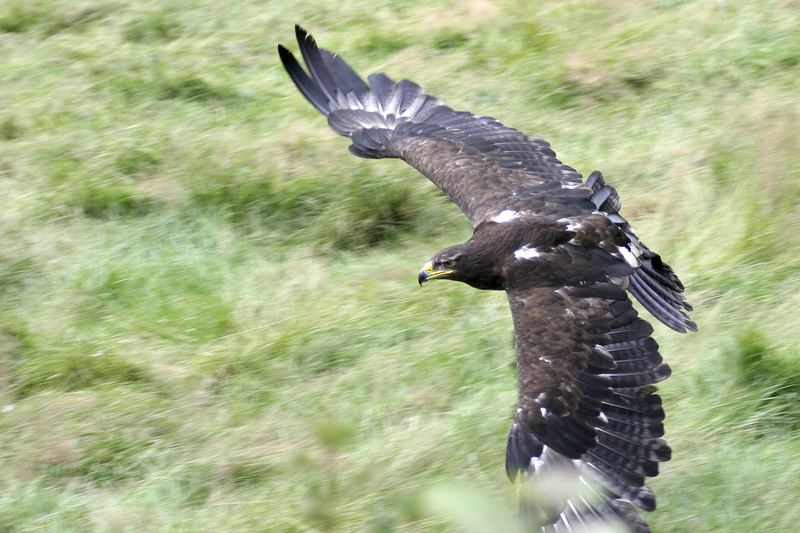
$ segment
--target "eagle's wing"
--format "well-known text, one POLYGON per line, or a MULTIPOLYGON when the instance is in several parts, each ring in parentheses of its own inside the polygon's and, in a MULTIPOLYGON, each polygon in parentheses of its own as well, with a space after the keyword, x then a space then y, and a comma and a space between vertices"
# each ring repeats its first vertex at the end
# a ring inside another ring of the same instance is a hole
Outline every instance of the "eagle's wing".
POLYGON ((692 309, 682 296, 683 285, 667 264, 638 240, 625 219, 619 214, 620 200, 615 190, 604 183, 602 173, 594 171, 584 183, 576 170, 560 162, 546 141, 505 126, 494 119, 452 110, 408 80, 395 82, 383 74, 371 74, 367 83, 339 56, 318 47, 314 39, 297 25, 296 36, 308 73, 285 47, 278 45, 280 58, 295 85, 314 107, 324 114, 333 130, 351 139, 350 151, 358 156, 370 158, 400 158, 413 166, 444 191, 467 216, 474 227, 486 220, 500 221, 528 215, 545 216, 570 223, 597 211, 605 215, 608 223, 624 231, 628 241, 619 252, 638 265, 629 283, 631 292, 654 316, 678 332, 697 329, 684 311, 692 309))
POLYGON ((473 226, 501 211, 515 208, 509 200, 516 197, 528 212, 544 215, 557 213, 563 216, 594 210, 588 199, 588 189, 573 190, 582 186, 582 177, 576 170, 560 162, 546 141, 505 126, 493 118, 476 116, 468 112, 456 112, 425 92, 416 84, 407 80, 396 82, 381 73, 368 75, 369 85, 338 56, 317 46, 313 38, 298 26, 296 30, 298 43, 309 73, 305 72, 293 55, 285 48, 279 45, 279 53, 284 66, 298 88, 311 103, 326 116, 333 130, 351 139, 350 151, 356 155, 369 158, 400 158, 415 167, 446 193, 470 219, 473 226), (580 204, 564 209, 573 200, 580 204))
POLYGON ((555 510, 569 521, 569 508, 584 516, 587 507, 601 514, 623 515, 628 523, 636 514, 631 504, 646 511, 655 508, 655 498, 645 484, 645 477, 658 475, 658 462, 670 459, 670 448, 662 438, 664 414, 654 384, 669 376, 670 370, 659 354, 657 343, 650 337, 653 328, 637 315, 624 289, 610 282, 595 282, 584 286, 538 287, 507 291, 515 329, 518 362, 519 402, 507 446, 507 470, 511 478, 521 471, 531 475, 560 463, 568 465, 585 483, 598 485, 611 502, 587 504, 577 501, 567 501, 564 508, 555 510))

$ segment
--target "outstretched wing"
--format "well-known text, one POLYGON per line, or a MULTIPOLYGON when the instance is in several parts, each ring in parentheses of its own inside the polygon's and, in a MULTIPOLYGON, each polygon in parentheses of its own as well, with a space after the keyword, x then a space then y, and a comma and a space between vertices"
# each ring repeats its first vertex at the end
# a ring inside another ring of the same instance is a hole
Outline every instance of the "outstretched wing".
POLYGON ((495 213, 510 208, 509 199, 516 195, 527 197, 526 210, 540 214, 577 214, 592 205, 585 203, 587 190, 573 190, 581 186, 581 175, 574 169, 561 163, 545 140, 528 136, 489 117, 479 117, 467 112, 456 112, 425 92, 416 84, 407 80, 396 82, 381 73, 368 75, 368 85, 342 59, 329 51, 318 48, 314 39, 298 26, 295 33, 309 74, 305 72, 293 55, 283 45, 278 48, 283 65, 300 91, 328 120, 333 130, 351 139, 350 151, 358 156, 372 158, 400 158, 415 167, 446 193, 469 218, 474 226, 495 213), (582 204, 565 213, 564 207, 572 198, 582 204))
POLYGON ((678 332, 697 329, 684 311, 691 309, 682 296, 683 286, 668 265, 639 241, 619 211, 620 201, 616 190, 605 184, 601 172, 594 171, 585 182, 577 171, 561 162, 545 140, 527 135, 490 118, 452 110, 408 80, 394 81, 383 74, 371 74, 366 82, 339 56, 318 47, 314 39, 297 25, 296 36, 308 73, 285 47, 278 46, 281 61, 297 87, 313 106, 326 116, 332 130, 351 139, 350 151, 357 156, 371 158, 400 158, 413 166, 444 191, 476 226, 486 219, 501 220, 528 215, 544 216, 575 225, 597 210, 607 216, 606 223, 623 230, 627 240, 620 244, 624 250, 612 252, 636 266, 630 281, 630 291, 657 318, 678 332))
POLYGON ((508 291, 515 330, 518 362, 519 397, 517 413, 509 436, 506 466, 511 478, 521 471, 530 476, 559 462, 568 464, 584 482, 599 487, 606 501, 592 503, 565 501, 558 513, 550 517, 552 522, 568 520, 571 508, 574 522, 589 509, 592 513, 622 516, 629 523, 635 512, 632 506, 647 510, 655 508, 655 498, 645 484, 645 477, 658 475, 658 462, 670 459, 670 448, 662 438, 664 414, 654 384, 669 376, 670 370, 659 354, 657 344, 650 336, 653 328, 637 315, 624 289, 614 284, 601 282, 583 286, 539 287, 508 291))

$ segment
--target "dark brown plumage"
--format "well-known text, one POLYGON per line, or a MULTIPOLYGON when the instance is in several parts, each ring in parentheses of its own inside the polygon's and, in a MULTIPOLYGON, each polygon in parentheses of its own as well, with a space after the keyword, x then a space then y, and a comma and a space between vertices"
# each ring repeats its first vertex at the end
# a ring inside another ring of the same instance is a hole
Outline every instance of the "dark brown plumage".
POLYGON ((646 321, 638 317, 628 297, 628 291, 659 320, 678 332, 697 329, 685 312, 691 309, 682 296, 683 286, 670 267, 640 242, 620 213, 620 197, 597 170, 584 181, 577 171, 559 161, 547 142, 505 126, 491 118, 454 111, 410 81, 395 82, 383 74, 370 74, 367 84, 338 56, 318 48, 312 37, 297 26, 297 38, 308 74, 286 48, 279 46, 280 59, 300 92, 327 118, 332 130, 351 139, 350 152, 364 158, 400 158, 420 171, 447 194, 469 218, 474 229, 468 242, 441 250, 420 272, 420 283, 432 279, 458 280, 480 289, 507 291, 516 338, 519 400, 507 445, 506 470, 513 480, 520 472, 534 482, 550 469, 560 469, 600 496, 593 499, 579 493, 539 508, 535 500, 523 499, 522 510, 547 523, 545 530, 562 531, 615 518, 637 532, 648 529, 635 508, 653 510, 655 499, 644 478, 658 474, 658 463, 669 459, 671 451, 663 437, 663 411, 654 384, 670 376, 646 321))

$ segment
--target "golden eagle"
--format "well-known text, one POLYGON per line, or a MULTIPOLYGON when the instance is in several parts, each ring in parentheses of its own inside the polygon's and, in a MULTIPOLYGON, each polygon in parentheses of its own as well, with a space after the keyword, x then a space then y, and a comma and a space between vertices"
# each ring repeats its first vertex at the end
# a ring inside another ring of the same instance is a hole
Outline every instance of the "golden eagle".
POLYGON ((506 291, 512 313, 517 351, 518 405, 507 443, 506 469, 512 480, 520 473, 532 482, 559 468, 590 489, 595 497, 579 492, 546 505, 523 504, 550 532, 580 529, 611 520, 621 521, 634 532, 650 530, 636 509, 654 510, 655 496, 645 484, 645 477, 658 475, 658 463, 670 459, 671 449, 662 437, 664 413, 654 384, 668 377, 671 371, 661 358, 651 325, 638 316, 628 297, 628 291, 654 316, 678 333, 697 329, 686 313, 692 307, 683 299, 683 285, 670 267, 640 241, 620 213, 620 197, 597 170, 584 181, 577 171, 561 162, 545 140, 525 134, 490 118, 452 110, 409 80, 394 81, 382 73, 370 74, 366 82, 336 54, 319 48, 312 37, 298 26, 295 33, 307 72, 284 46, 278 45, 280 59, 297 88, 327 119, 332 130, 351 139, 350 152, 364 158, 400 158, 418 170, 447 194, 471 221, 474 231, 469 241, 440 250, 419 272, 419 282, 449 278, 481 289, 506 291))

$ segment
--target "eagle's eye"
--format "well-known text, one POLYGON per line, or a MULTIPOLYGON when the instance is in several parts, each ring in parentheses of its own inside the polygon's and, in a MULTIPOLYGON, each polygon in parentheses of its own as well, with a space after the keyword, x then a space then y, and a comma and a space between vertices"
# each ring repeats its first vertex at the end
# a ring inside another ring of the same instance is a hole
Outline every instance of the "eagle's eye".
POLYGON ((455 265, 455 261, 451 259, 449 259, 442 262, 442 264, 447 268, 453 268, 455 265))

